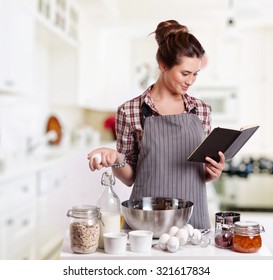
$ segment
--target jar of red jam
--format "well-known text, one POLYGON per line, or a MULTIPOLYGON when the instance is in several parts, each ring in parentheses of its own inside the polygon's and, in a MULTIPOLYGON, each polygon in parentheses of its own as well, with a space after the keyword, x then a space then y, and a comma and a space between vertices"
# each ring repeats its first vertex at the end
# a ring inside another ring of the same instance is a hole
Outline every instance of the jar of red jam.
POLYGON ((234 223, 234 234, 232 243, 233 245, 233 250, 243 253, 254 253, 258 251, 261 247, 262 245, 262 239, 260 235, 261 232, 264 232, 264 227, 255 222, 249 221, 239 221, 234 223))

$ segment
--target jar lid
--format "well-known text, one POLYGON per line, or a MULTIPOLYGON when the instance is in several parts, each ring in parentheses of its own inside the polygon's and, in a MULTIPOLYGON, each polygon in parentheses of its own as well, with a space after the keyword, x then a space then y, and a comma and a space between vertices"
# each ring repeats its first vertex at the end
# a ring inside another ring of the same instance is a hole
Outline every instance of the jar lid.
POLYGON ((237 221, 240 221, 240 213, 234 212, 227 212, 223 211, 225 212, 217 212, 215 215, 215 222, 217 223, 228 224, 232 224, 237 221))
POLYGON ((260 226, 260 224, 256 222, 250 221, 238 221, 234 223, 234 232, 240 234, 247 235, 251 234, 253 235, 261 233, 259 232, 264 232, 264 230, 263 226, 260 226))
POLYGON ((69 210, 68 209, 67 215, 68 217, 79 218, 92 218, 99 217, 100 219, 100 208, 97 207, 92 205, 82 205, 78 206, 71 207, 73 208, 69 210))

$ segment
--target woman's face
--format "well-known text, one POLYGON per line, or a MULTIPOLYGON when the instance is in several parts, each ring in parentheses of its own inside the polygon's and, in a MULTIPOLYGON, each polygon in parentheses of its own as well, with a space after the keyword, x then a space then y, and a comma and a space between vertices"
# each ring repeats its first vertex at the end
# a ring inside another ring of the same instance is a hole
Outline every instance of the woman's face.
POLYGON ((193 57, 194 58, 188 57, 183 57, 180 64, 174 66, 164 71, 163 72, 163 77, 165 85, 169 90, 171 92, 175 94, 185 94, 188 90, 189 87, 195 82, 197 75, 201 68, 201 58, 193 57))

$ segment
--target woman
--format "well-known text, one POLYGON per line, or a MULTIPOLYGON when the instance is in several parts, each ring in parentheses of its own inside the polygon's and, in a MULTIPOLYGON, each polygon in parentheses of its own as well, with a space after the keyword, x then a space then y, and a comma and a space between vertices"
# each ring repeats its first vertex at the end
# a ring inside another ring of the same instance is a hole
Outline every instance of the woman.
POLYGON ((160 71, 159 77, 155 84, 151 85, 143 94, 122 104, 118 109, 116 119, 117 151, 109 148, 100 148, 93 151, 88 155, 90 169, 93 171, 105 167, 112 167, 115 176, 128 186, 133 186, 131 198, 151 196, 156 197, 173 197, 186 199, 194 202, 194 210, 190 222, 195 228, 210 228, 206 191, 206 182, 219 178, 223 169, 225 160, 224 154, 219 151, 220 161, 217 162, 207 156, 207 164, 188 162, 187 158, 192 152, 211 131, 211 107, 202 101, 187 94, 188 89, 195 81, 200 68, 205 51, 197 39, 189 33, 187 27, 179 24, 175 19, 159 23, 154 33, 158 46, 156 57, 160 71), (101 161, 92 157, 97 153, 101 154, 101 161))

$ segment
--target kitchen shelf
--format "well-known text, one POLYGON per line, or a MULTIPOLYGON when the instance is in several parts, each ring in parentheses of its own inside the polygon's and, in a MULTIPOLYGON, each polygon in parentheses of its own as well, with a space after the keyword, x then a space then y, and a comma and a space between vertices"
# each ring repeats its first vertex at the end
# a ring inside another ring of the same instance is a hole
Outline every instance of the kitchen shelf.
POLYGON ((36 33, 39 38, 40 39, 47 45, 50 47, 55 48, 60 48, 58 49, 65 48, 69 48, 77 50, 78 46, 78 42, 70 38, 61 31, 48 23, 44 18, 39 15, 36 14, 35 18, 36 26, 36 33))
POLYGON ((31 9, 22 1, 16 0, 2 0, 0 3, 0 35, 1 39, 0 50, 0 91, 6 94, 10 94, 27 97, 31 94, 33 89, 32 68, 32 60, 33 46, 32 42, 33 34, 33 25, 31 9))
POLYGON ((42 25, 52 33, 63 40, 67 43, 72 45, 77 46, 78 36, 79 13, 74 0, 37 0, 35 17, 36 21, 42 25))

